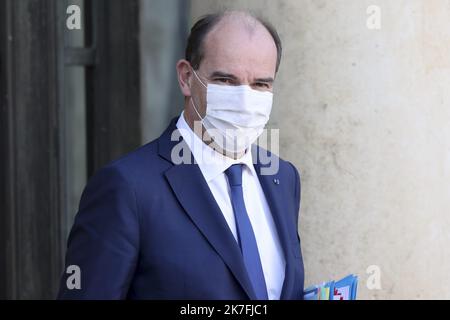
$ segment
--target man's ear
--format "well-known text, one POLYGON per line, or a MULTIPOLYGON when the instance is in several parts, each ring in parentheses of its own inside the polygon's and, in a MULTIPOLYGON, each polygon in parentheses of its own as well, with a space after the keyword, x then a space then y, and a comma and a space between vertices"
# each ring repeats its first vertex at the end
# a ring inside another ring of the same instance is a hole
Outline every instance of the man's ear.
POLYGON ((182 93, 185 97, 190 97, 191 95, 191 87, 190 85, 192 80, 190 80, 192 75, 190 63, 186 60, 182 59, 177 62, 176 66, 179 85, 182 93))

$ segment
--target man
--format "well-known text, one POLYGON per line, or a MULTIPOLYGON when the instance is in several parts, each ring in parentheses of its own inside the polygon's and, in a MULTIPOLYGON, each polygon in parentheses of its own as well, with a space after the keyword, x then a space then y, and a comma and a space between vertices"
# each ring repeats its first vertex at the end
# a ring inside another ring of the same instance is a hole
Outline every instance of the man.
POLYGON ((261 149, 251 145, 261 133, 268 120, 272 104, 273 83, 281 58, 281 43, 274 28, 245 12, 226 12, 203 17, 192 27, 186 50, 186 58, 177 63, 178 82, 185 99, 183 114, 173 121, 159 138, 101 169, 89 182, 82 196, 78 213, 68 241, 66 268, 79 268, 80 285, 71 286, 72 272, 64 272, 58 297, 79 299, 302 299, 304 272, 297 227, 300 202, 300 177, 293 165, 270 154, 270 160, 279 163, 275 173, 262 174, 264 165, 256 158, 261 149))

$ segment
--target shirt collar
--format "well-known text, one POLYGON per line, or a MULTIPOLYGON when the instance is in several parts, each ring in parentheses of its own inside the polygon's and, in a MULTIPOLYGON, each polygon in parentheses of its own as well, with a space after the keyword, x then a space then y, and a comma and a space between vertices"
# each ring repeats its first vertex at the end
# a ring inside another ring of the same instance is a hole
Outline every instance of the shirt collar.
POLYGON ((252 157, 250 148, 246 150, 245 154, 240 159, 232 159, 217 152, 202 141, 192 130, 187 123, 184 117, 184 110, 178 120, 176 125, 181 135, 193 154, 194 158, 207 182, 211 181, 224 172, 233 164, 244 164, 253 175, 255 172, 252 161, 252 157))

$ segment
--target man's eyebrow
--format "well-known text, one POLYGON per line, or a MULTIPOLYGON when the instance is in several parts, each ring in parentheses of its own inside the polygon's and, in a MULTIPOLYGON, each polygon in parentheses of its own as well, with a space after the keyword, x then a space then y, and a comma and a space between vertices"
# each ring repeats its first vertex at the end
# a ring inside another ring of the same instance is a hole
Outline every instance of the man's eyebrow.
MULTIPOLYGON (((238 79, 235 75, 228 73, 220 71, 214 71, 211 75, 210 77, 212 78, 219 77, 228 78, 234 80, 238 80, 238 79)), ((268 77, 266 78, 258 78, 253 81, 258 82, 273 83, 274 81, 275 80, 271 77, 268 77)))
POLYGON ((255 82, 260 82, 273 83, 274 81, 275 80, 271 77, 266 77, 268 78, 261 78, 255 79, 255 82))
POLYGON ((214 71, 210 76, 211 78, 218 77, 229 78, 235 80, 237 80, 237 77, 235 75, 220 71, 214 71))

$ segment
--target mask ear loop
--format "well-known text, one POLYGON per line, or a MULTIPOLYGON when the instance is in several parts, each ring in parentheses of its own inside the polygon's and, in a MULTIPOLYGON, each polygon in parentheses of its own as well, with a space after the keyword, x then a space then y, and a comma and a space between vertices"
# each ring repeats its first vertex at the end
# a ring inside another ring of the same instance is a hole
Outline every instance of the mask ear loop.
POLYGON ((207 84, 206 86, 201 79, 199 77, 193 68, 192 69, 192 70, 194 74, 200 83, 206 88, 207 88, 207 84))
MULTIPOLYGON (((198 111, 198 110, 193 100, 192 94, 190 98, 191 102, 192 106, 193 106, 194 110, 198 116, 201 121, 202 125, 203 125, 204 116, 203 118, 202 118, 198 111)), ((193 73, 199 82, 207 89, 207 87, 201 80, 193 68, 192 69, 193 73)), ((206 118, 206 115, 205 116, 206 118)))
POLYGON ((192 95, 190 99, 192 105, 194 109, 194 110, 198 116, 202 124, 203 124, 203 122, 204 118, 202 118, 197 109, 194 102, 193 101, 192 95))

